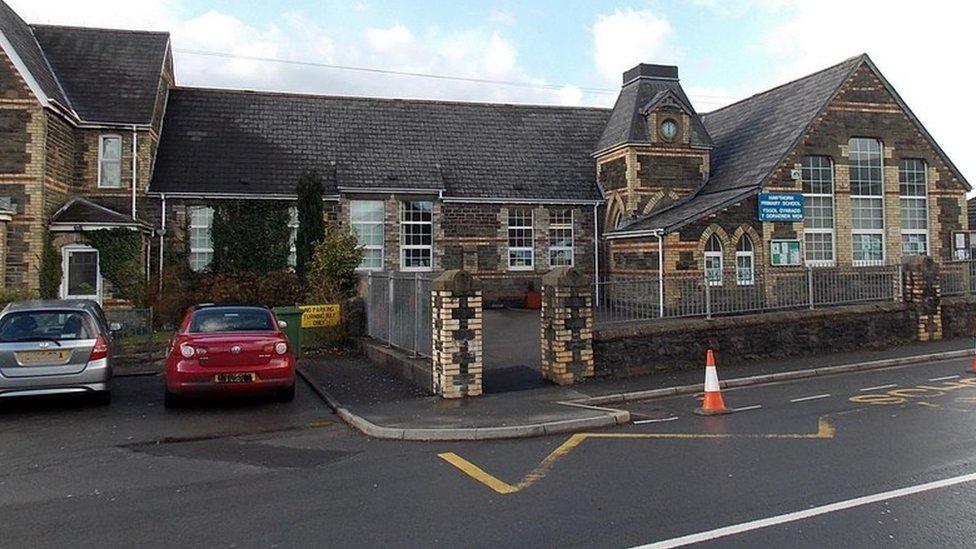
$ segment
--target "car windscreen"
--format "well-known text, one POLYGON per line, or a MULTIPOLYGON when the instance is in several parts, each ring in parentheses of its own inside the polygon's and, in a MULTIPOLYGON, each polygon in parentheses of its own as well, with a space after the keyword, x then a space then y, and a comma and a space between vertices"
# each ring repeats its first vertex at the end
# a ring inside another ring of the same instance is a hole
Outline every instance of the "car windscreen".
POLYGON ((70 341, 95 339, 98 335, 93 323, 87 313, 76 311, 52 310, 26 311, 12 312, 0 318, 0 343, 36 341, 70 341))
POLYGON ((195 333, 235 332, 248 331, 271 331, 275 329, 270 313, 266 310, 254 308, 215 308, 211 309, 202 309, 193 313, 188 332, 195 333))

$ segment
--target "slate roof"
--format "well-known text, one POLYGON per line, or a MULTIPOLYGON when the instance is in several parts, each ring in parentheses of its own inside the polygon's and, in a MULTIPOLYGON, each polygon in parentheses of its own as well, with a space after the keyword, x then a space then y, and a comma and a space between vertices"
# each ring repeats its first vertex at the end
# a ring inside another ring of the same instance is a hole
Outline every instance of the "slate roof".
POLYGON ((742 187, 758 186, 775 168, 793 148, 815 116, 820 113, 842 84, 862 62, 865 56, 858 56, 789 83, 777 87, 702 116, 703 121, 716 146, 711 153, 710 176, 703 193, 717 192, 742 187))
POLYGON ((141 124, 150 124, 153 113, 158 84, 169 42, 169 33, 37 25, 32 25, 34 34, 78 115, 84 121, 141 124))
POLYGON ((184 88, 171 91, 150 192, 281 194, 294 195, 297 180, 304 170, 315 169, 323 176, 327 194, 350 188, 381 189, 421 189, 443 192, 445 197, 585 200, 600 200, 591 153, 607 121, 609 110, 603 109, 305 95, 184 88))
POLYGON ((51 219, 52 224, 60 223, 67 224, 91 224, 124 225, 129 226, 140 223, 133 220, 130 215, 124 214, 81 197, 71 199, 54 214, 51 219))
POLYGON ((668 79, 641 77, 624 84, 618 97, 606 126, 596 146, 591 153, 604 151, 625 143, 650 143, 649 131, 643 109, 663 96, 663 92, 670 91, 679 99, 685 109, 691 114, 692 126, 691 145, 699 147, 712 147, 712 140, 677 79, 668 79))
POLYGON ((823 109, 839 88, 866 58, 863 54, 802 78, 766 91, 702 116, 702 120, 715 145, 710 154, 711 165, 709 179, 698 191, 671 207, 632 221, 613 232, 661 229, 669 231, 740 201, 758 192, 761 184, 784 159, 793 148, 811 122, 823 109))
POLYGON ((43 93, 66 108, 70 108, 70 103, 60 86, 56 77, 33 33, 29 25, 22 20, 6 3, 0 0, 0 29, 37 83, 43 93))

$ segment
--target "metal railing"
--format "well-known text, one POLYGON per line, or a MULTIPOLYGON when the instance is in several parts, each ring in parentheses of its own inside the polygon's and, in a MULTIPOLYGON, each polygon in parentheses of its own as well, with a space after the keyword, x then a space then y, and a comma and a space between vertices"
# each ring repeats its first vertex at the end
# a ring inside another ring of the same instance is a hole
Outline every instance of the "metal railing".
POLYGON ((684 274, 665 274, 663 281, 656 277, 620 278, 594 284, 595 321, 599 324, 670 318, 743 314, 777 310, 821 307, 875 301, 897 301, 901 299, 901 265, 889 266, 849 268, 809 268, 773 273, 756 273, 725 271, 708 280, 702 273, 684 274))
POLYGON ((366 277, 367 325, 368 335, 387 344, 420 356, 430 357, 432 344, 431 311, 431 283, 433 279, 433 273, 369 272, 366 277))
POLYGON ((940 266, 940 283, 941 295, 946 296, 967 295, 976 294, 976 260, 963 260, 959 261, 951 261, 943 262, 940 266))

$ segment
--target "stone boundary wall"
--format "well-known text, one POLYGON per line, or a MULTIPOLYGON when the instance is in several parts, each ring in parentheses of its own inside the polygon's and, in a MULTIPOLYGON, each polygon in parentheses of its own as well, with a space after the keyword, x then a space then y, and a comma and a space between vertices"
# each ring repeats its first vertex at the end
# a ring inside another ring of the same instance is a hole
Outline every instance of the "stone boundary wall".
POLYGON ((658 322, 615 326, 596 330, 593 343, 597 376, 626 376, 702 367, 706 350, 711 348, 720 356, 723 366, 750 361, 869 349, 880 349, 913 341, 917 339, 918 320, 912 308, 903 303, 886 302, 812 310, 787 311, 709 319, 699 318, 667 320, 658 322))
POLYGON ((941 322, 943 337, 947 339, 965 337, 973 338, 976 326, 976 296, 956 296, 952 297, 943 297, 941 304, 941 322))

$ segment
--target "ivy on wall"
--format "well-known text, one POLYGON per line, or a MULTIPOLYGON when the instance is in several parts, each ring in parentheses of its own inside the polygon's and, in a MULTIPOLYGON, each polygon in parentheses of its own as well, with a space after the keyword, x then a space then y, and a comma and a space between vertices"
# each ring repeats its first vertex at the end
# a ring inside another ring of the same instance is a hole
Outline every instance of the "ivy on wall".
POLYGON ((101 275, 112 284, 114 291, 114 296, 139 304, 144 298, 144 276, 142 260, 142 237, 138 232, 125 229, 102 229, 85 233, 86 241, 99 252, 99 259, 101 275))
POLYGON ((316 244, 323 239, 325 232, 323 205, 323 194, 321 178, 315 171, 304 172, 299 180, 296 190, 298 201, 298 218, 299 224, 296 240, 296 272, 300 279, 304 280, 307 265, 311 262, 316 244))
POLYGON ((289 245, 288 208, 285 203, 260 200, 223 201, 215 209, 211 235, 214 251, 211 271, 215 273, 236 273, 247 272, 264 274, 288 268, 289 245))

